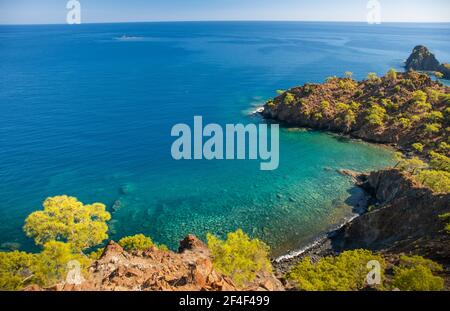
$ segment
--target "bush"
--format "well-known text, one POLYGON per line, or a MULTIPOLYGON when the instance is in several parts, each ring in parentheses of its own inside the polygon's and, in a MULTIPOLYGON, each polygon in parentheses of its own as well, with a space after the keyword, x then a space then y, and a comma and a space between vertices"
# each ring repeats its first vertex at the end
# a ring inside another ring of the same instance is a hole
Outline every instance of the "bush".
POLYGON ((395 168, 408 172, 412 174, 415 174, 420 171, 426 168, 427 168, 427 164, 421 160, 417 157, 414 157, 410 159, 404 158, 402 154, 397 152, 396 157, 398 161, 399 161, 395 168))
POLYGON ((389 81, 394 82, 397 80, 397 73, 395 69, 393 68, 391 68, 386 75, 386 77, 389 81))
POLYGON ((349 71, 346 71, 344 74, 345 78, 347 78, 352 79, 353 75, 353 73, 349 71))
POLYGON ((111 217, 109 213, 105 211, 105 205, 100 203, 96 203, 89 205, 84 205, 75 198, 67 196, 56 196, 45 200, 43 204, 44 210, 35 212, 28 216, 25 222, 24 229, 27 236, 34 238, 36 245, 43 245, 50 241, 61 241, 69 243, 75 252, 95 246, 108 238, 107 232, 108 228, 106 223, 111 217))
POLYGON ((448 172, 450 172, 450 158, 446 156, 436 152, 431 151, 430 154, 431 159, 430 162, 431 167, 436 170, 440 170, 448 172))
POLYGON ((29 284, 33 281, 33 277, 31 268, 35 265, 36 259, 36 255, 17 251, 11 252, 0 252, 0 290, 7 291, 16 291, 21 289, 25 286, 29 284))
POLYGON ((376 73, 372 72, 368 74, 367 79, 369 81, 373 83, 379 83, 381 80, 377 75, 376 73))
POLYGON ((235 232, 227 234, 227 239, 223 241, 210 234, 207 235, 208 246, 211 252, 214 267, 220 272, 227 276, 231 277, 238 285, 242 285, 246 282, 250 282, 255 278, 257 273, 261 271, 272 271, 271 264, 269 258, 269 247, 264 243, 256 238, 252 240, 240 229, 235 232))
POLYGON ((384 125, 384 121, 386 117, 386 110, 382 107, 376 104, 375 104, 370 108, 368 110, 368 114, 365 119, 370 124, 374 126, 380 127, 384 125))
POLYGON ((427 94, 419 89, 412 94, 412 98, 413 102, 417 104, 424 103, 427 101, 427 94))
POLYGON ((427 187, 438 193, 450 193, 450 173, 445 171, 431 170, 422 170, 416 177, 417 180, 427 187))
POLYGON ((340 80, 339 83, 339 87, 344 90, 352 90, 356 89, 358 83, 353 80, 349 79, 346 80, 340 80))
POLYGON ((450 234, 450 213, 447 213, 439 216, 441 219, 449 221, 446 225, 444 230, 448 233, 450 234))
POLYGON ((344 291, 359 290, 366 287, 366 278, 369 271, 367 267, 368 262, 374 260, 378 261, 381 267, 381 271, 382 282, 384 277, 385 261, 380 255, 376 255, 367 250, 345 251, 337 257, 327 257, 323 258, 314 264, 309 257, 305 258, 299 263, 287 274, 287 278, 293 281, 299 290, 314 291, 344 291))
POLYGON ((322 101, 321 106, 322 111, 326 111, 327 110, 330 108, 330 103, 327 101, 322 101))
POLYGON ((401 117, 403 118, 399 118, 398 121, 399 125, 404 129, 406 129, 410 128, 412 124, 411 120, 410 120, 407 118, 401 117))
POLYGON ((441 291, 444 287, 444 280, 441 278, 433 275, 433 272, 442 271, 442 267, 436 263, 419 256, 408 257, 406 256, 400 256, 400 264, 398 267, 394 267, 394 275, 392 285, 404 291, 441 291))
POLYGON ((433 121, 440 121, 444 119, 444 116, 442 112, 438 111, 433 111, 429 113, 426 116, 427 119, 433 121))
POLYGON ((293 103, 295 100, 295 99, 294 95, 288 92, 286 92, 283 102, 285 105, 289 105, 293 103))
POLYGON ((127 251, 134 251, 145 250, 151 247, 152 247, 156 246, 150 238, 142 234, 137 234, 137 235, 125 237, 119 240, 118 244, 127 251))
POLYGON ((80 253, 76 254, 72 253, 71 245, 62 242, 50 241, 45 244, 42 252, 36 256, 37 260, 35 266, 31 268, 35 276, 35 280, 37 284, 45 286, 51 285, 65 278, 70 268, 67 264, 71 261, 77 261, 80 265, 80 272, 84 272, 90 263, 90 260, 84 255, 80 253))
POLYGON ((441 129, 441 124, 437 123, 432 123, 434 124, 426 124, 425 127, 425 132, 428 134, 432 134, 439 133, 441 129))
POLYGON ((61 242, 51 241, 45 244, 41 253, 35 254, 31 254, 17 251, 11 252, 0 252, 0 290, 20 290, 25 286, 32 284, 37 284, 43 286, 50 286, 65 278, 69 269, 68 262, 75 260, 80 264, 80 271, 82 274, 90 263, 89 259, 81 253, 74 254, 69 244, 61 242))
POLYGON ((423 152, 424 148, 424 145, 421 143, 414 143, 412 146, 415 150, 419 152, 423 152))

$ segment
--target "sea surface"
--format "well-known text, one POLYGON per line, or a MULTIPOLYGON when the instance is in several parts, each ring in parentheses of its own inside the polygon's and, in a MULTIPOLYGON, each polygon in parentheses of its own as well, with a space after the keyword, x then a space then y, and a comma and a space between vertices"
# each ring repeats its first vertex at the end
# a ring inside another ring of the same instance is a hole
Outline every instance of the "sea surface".
POLYGON ((174 161, 170 155, 172 126, 177 123, 192 124, 194 115, 203 116, 204 123, 258 123, 264 121, 248 114, 282 89, 309 82, 322 82, 328 77, 350 71, 359 79, 371 72, 382 74, 392 67, 401 70, 402 63, 417 43, 427 45, 442 62, 450 60, 450 24, 384 24, 375 26, 354 23, 246 22, 193 22, 183 23, 86 24, 78 25, 0 26, 0 245, 4 250, 19 246, 25 250, 35 250, 32 241, 21 232, 27 214, 39 209, 45 197, 63 194, 75 196, 85 203, 103 202, 113 214, 109 234, 114 239, 137 233, 143 233, 175 249, 179 240, 191 232, 203 238, 207 232, 222 236, 239 228, 271 245, 274 256, 300 248, 352 215, 360 190, 354 188, 349 179, 337 173, 337 168, 367 171, 393 165, 392 151, 384 148, 337 137, 326 133, 283 129, 280 138, 280 166, 276 171, 259 171, 259 161, 174 161), (113 212, 113 204, 120 208, 113 212))

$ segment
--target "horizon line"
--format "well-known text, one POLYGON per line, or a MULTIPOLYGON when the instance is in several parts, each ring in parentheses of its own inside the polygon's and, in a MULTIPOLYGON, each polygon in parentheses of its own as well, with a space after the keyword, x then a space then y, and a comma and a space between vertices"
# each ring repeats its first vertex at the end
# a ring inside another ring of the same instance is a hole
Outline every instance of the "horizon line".
MULTIPOLYGON (((450 24, 450 20, 448 21, 386 21, 379 24, 370 24, 364 20, 350 20, 346 21, 340 20, 275 20, 244 20, 246 19, 238 20, 216 20, 161 20, 139 21, 112 21, 90 22, 83 22, 75 25, 80 25, 87 24, 85 25, 102 24, 116 24, 149 23, 186 23, 231 22, 286 22, 319 23, 361 23, 373 26, 379 26, 385 24, 450 24)), ((62 23, 57 22, 53 23, 0 23, 0 26, 36 26, 55 25, 53 26, 62 25, 70 25, 66 23, 62 23)))

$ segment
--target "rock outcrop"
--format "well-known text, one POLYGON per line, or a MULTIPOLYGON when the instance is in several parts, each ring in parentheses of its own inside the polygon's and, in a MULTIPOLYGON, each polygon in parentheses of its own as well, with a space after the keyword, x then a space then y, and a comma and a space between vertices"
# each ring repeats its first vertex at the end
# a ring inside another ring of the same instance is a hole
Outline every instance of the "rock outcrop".
POLYGON ((437 261, 446 265, 450 265, 450 235, 444 231, 445 223, 438 216, 450 212, 450 194, 437 194, 419 184, 407 173, 394 169, 389 169, 371 173, 362 177, 365 181, 361 185, 370 192, 377 201, 378 206, 372 211, 364 214, 345 226, 333 240, 334 248, 340 250, 360 248, 364 248, 391 254, 397 254, 402 253, 420 255, 437 261))
POLYGON ((448 136, 445 123, 434 133, 427 133, 426 128, 431 121, 427 117, 414 117, 419 115, 424 116, 426 109, 432 110, 445 116, 449 98, 450 88, 432 80, 428 75, 415 72, 397 73, 395 77, 388 76, 358 81, 348 78, 339 78, 333 77, 321 84, 306 84, 302 86, 292 88, 265 104, 262 114, 265 118, 275 120, 290 126, 298 126, 347 134, 352 137, 371 142, 395 145, 402 149, 408 149, 412 150, 411 145, 418 142, 432 141, 437 145, 442 142, 447 142, 448 136), (426 95, 426 102, 423 106, 430 104, 430 108, 422 108, 415 97, 418 91, 426 95))
MULTIPOLYGON (((281 282, 270 273, 263 272, 259 273, 254 281, 239 288, 232 280, 214 269, 210 256, 209 250, 204 243, 194 236, 190 235, 180 242, 180 248, 178 253, 160 250, 155 247, 142 251, 127 252, 119 245, 111 240, 106 247, 100 259, 94 262, 88 270, 88 274, 82 284, 74 285, 63 283, 44 290, 63 291, 150 291, 204 291, 266 290, 264 291, 284 290, 281 282)), ((38 287, 34 286, 25 290, 43 290, 38 287)))
POLYGON ((435 55, 428 50, 425 46, 419 45, 414 48, 412 53, 407 60, 405 64, 406 70, 411 71, 411 70, 420 71, 439 72, 443 74, 445 79, 450 79, 450 67, 446 64, 442 64, 436 59, 435 55))

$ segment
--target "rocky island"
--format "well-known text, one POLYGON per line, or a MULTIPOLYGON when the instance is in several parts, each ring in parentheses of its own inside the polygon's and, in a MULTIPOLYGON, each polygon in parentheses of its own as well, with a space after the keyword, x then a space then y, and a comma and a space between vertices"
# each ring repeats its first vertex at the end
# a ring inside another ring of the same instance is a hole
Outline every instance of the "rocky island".
POLYGON ((437 77, 446 79, 450 79, 450 64, 446 63, 441 64, 431 52, 425 46, 419 45, 414 48, 412 53, 407 60, 405 64, 406 71, 417 71, 432 72, 436 73, 437 77))

